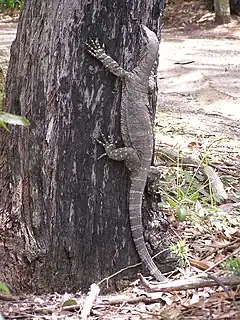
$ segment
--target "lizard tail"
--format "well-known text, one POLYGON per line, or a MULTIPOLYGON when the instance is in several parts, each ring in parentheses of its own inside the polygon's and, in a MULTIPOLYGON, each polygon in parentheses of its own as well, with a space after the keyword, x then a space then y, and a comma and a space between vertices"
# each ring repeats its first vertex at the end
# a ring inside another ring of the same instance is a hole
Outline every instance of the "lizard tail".
POLYGON ((150 255, 147 249, 144 239, 143 235, 142 216, 141 212, 142 208, 142 198, 144 190, 145 184, 146 179, 135 178, 132 181, 130 190, 129 207, 129 211, 131 231, 134 243, 137 251, 142 261, 152 276, 157 280, 163 282, 168 280, 160 271, 157 267, 150 255))

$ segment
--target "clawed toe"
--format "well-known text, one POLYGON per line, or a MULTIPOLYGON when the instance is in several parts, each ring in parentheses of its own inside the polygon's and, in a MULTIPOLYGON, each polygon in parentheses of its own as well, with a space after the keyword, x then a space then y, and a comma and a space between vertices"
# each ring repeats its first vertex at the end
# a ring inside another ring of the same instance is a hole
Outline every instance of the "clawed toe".
POLYGON ((103 146, 105 146, 105 143, 98 139, 99 138, 94 138, 96 142, 103 146))
POLYGON ((97 158, 97 160, 99 160, 105 156, 109 155, 116 149, 115 144, 110 141, 112 140, 110 136, 109 135, 107 140, 106 138, 102 132, 100 132, 99 135, 101 136, 101 140, 95 137, 94 138, 97 143, 101 145, 105 149, 105 153, 104 153, 97 158))
POLYGON ((106 156, 107 156, 107 153, 104 153, 98 157, 97 160, 97 161, 101 159, 106 156))
POLYGON ((92 40, 94 39, 89 39, 87 43, 86 41, 85 44, 89 53, 94 56, 96 56, 97 51, 102 50, 100 49, 104 50, 104 46, 101 46, 98 39, 92 40))

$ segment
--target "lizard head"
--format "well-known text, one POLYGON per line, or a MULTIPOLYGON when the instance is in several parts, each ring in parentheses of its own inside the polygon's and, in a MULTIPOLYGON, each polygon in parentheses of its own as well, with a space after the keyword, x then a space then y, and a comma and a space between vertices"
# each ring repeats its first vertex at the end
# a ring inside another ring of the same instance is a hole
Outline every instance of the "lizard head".
POLYGON ((157 58, 159 47, 159 42, 157 37, 156 34, 147 27, 144 25, 140 25, 140 40, 139 38, 140 44, 140 48, 138 64, 144 64, 145 70, 149 68, 150 68, 151 71, 153 65, 157 58))

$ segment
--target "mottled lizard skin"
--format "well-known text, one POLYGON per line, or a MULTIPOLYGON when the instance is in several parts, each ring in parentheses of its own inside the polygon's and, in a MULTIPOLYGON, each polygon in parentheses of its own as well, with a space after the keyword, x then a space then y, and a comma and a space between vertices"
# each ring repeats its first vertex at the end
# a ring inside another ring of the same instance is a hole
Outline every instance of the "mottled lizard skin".
POLYGON ((140 57, 135 68, 130 72, 125 70, 114 60, 106 54, 104 47, 101 47, 98 41, 91 40, 87 45, 88 52, 101 62, 105 68, 115 75, 121 78, 124 83, 121 102, 121 133, 124 144, 124 148, 116 148, 114 144, 110 143, 103 138, 104 142, 98 141, 104 146, 106 154, 109 158, 118 161, 124 161, 130 172, 131 183, 129 199, 129 213, 131 230, 136 249, 142 261, 152 275, 159 281, 166 281, 165 277, 159 270, 153 261, 146 247, 143 236, 142 217, 141 211, 142 209, 142 198, 152 158, 153 150, 153 130, 148 109, 148 103, 149 82, 151 75, 153 66, 158 56, 159 42, 155 33, 143 25, 140 25, 141 37, 140 41, 141 47, 140 57))

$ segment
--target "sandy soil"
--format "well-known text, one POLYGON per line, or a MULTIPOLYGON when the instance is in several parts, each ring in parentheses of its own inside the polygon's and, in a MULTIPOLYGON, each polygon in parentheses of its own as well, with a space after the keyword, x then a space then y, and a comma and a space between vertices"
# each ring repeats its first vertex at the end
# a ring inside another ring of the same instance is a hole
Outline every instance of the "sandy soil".
POLYGON ((0 67, 3 68, 4 72, 6 72, 9 58, 9 53, 11 44, 14 39, 15 39, 17 27, 17 23, 15 22, 2 22, 1 20, 0 25, 0 67))
POLYGON ((159 102, 156 125, 156 138, 159 143, 167 143, 173 146, 179 145, 183 150, 190 142, 197 140, 207 144, 217 141, 221 151, 240 153, 240 29, 240 25, 235 22, 229 25, 202 31, 196 30, 192 32, 180 32, 175 29, 164 29, 160 49, 160 63, 158 76, 159 94, 159 102))

